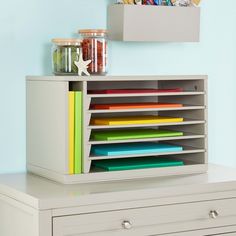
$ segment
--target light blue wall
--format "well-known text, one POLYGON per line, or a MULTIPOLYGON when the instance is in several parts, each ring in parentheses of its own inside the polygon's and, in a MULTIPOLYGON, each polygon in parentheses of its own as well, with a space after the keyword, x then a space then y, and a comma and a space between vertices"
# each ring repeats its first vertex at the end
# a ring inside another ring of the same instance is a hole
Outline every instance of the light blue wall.
MULTIPOLYGON (((56 37, 71 37, 80 28, 104 28, 106 24, 106 6, 112 0, 62 0, 58 1, 52 0, 14 0, 15 7, 12 6, 13 1, 2 1, 0 11, 0 46, 1 84, 0 103, 1 107, 0 124, 0 173, 23 171, 25 167, 25 75, 42 75, 51 73, 50 56, 50 39, 56 37)), ((110 60, 110 74, 132 75, 137 74, 209 74, 209 138, 210 160, 218 163, 222 163, 232 166, 236 166, 236 154, 235 150, 236 144, 235 136, 236 130, 236 28, 236 9, 235 0, 222 1, 218 0, 202 0, 202 15, 201 42, 181 44, 175 43, 127 43, 115 42, 111 43, 110 60)), ((151 21, 149 27, 153 27, 151 21)))

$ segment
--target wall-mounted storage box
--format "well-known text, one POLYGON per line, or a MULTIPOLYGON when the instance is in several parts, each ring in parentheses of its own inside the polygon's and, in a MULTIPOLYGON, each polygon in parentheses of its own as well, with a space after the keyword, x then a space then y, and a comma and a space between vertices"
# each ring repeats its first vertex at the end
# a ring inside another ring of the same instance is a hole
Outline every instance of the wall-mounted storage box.
POLYGON ((39 77, 27 77, 27 170, 37 174, 67 184, 83 182, 92 182, 174 175, 201 173, 206 172, 208 160, 207 153, 207 76, 117 76, 95 77, 61 76, 39 77), (69 96, 70 92, 82 93, 82 102, 78 103, 82 111, 82 150, 82 174, 70 174, 69 158, 70 142, 69 96), (127 159, 138 161, 140 157, 145 158, 151 157, 169 159, 184 162, 182 166, 170 166, 162 168, 148 168, 113 171, 106 171, 95 168, 98 161, 123 160, 127 159), (125 153, 113 155, 98 154, 93 152, 93 148, 116 147, 122 145, 131 146, 134 144, 144 148, 154 145, 182 146, 182 150, 167 150, 161 153, 157 151, 147 152, 125 153), (182 133, 182 136, 150 137, 145 136, 117 139, 96 139, 96 135, 100 136, 110 132, 125 132, 133 135, 148 130, 152 132, 168 131, 182 133), (95 106, 103 106, 108 103, 125 105, 133 103, 170 104, 168 107, 116 109, 96 109, 95 106), (133 123, 105 124, 97 124, 95 120, 128 118, 144 117, 165 118, 163 121, 155 122, 150 121, 133 123), (103 91, 115 91, 124 91, 120 93, 109 93, 103 91), (137 91, 133 93, 127 93, 127 89, 137 91), (173 108, 173 103, 183 104, 173 108), (144 89, 154 89, 154 92, 148 92, 144 89), (180 89, 175 91, 175 87, 180 89))
POLYGON ((177 42, 198 42, 200 37, 200 7, 181 7, 149 6, 143 6, 123 4, 117 4, 108 6, 108 32, 110 40, 125 41, 140 41, 177 42))

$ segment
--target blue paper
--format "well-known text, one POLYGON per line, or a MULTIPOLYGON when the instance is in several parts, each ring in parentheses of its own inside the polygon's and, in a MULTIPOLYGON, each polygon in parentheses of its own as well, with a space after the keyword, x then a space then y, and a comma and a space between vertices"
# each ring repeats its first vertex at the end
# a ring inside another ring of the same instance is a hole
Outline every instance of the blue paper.
POLYGON ((139 143, 130 143, 120 144, 100 145, 96 145, 92 147, 91 151, 93 155, 115 156, 124 155, 146 154, 151 153, 175 152, 182 151, 183 147, 175 145, 164 144, 156 143, 148 143, 143 142, 139 143))

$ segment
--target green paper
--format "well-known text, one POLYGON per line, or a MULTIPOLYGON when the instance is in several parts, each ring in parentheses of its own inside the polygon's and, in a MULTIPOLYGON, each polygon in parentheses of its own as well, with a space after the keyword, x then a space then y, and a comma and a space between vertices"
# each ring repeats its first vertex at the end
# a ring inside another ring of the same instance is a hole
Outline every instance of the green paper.
POLYGON ((179 136, 183 136, 183 132, 173 131, 164 130, 146 129, 137 129, 133 130, 122 130, 95 132, 92 135, 93 140, 98 141, 108 141, 136 139, 153 138, 170 137, 179 136))
POLYGON ((83 132, 82 131, 82 92, 80 92, 76 91, 75 94, 75 170, 75 174, 81 174, 82 172, 82 157, 83 153, 82 137, 83 132))
POLYGON ((162 157, 136 157, 138 158, 134 158, 114 159, 110 159, 94 161, 92 163, 94 167, 102 169, 106 171, 114 171, 129 170, 138 169, 155 168, 168 167, 179 166, 183 166, 184 162, 183 161, 173 160, 168 158, 162 157))

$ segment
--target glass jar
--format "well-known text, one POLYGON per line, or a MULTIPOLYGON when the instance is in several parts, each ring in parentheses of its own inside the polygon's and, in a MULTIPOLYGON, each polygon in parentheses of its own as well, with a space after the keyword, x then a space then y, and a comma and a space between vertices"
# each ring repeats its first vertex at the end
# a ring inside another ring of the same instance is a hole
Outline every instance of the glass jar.
POLYGON ((88 65, 88 72, 92 75, 105 75, 107 72, 107 40, 106 35, 107 37, 107 32, 108 31, 99 29, 100 30, 91 30, 88 29, 84 30, 79 30, 79 34, 81 35, 82 39, 82 43, 81 43, 83 55, 83 59, 85 60, 89 60, 93 61, 88 65))
POLYGON ((52 42, 53 44, 52 53, 53 73, 56 75, 74 75, 78 74, 78 69, 73 61, 77 61, 78 59, 81 47, 81 40, 77 39, 53 39, 52 42))

